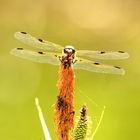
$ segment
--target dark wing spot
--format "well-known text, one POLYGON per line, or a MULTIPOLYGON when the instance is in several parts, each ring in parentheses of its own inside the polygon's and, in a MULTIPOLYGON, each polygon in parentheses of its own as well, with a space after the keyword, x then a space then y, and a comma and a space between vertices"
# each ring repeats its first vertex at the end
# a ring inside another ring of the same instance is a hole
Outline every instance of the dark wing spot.
POLYGON ((126 53, 123 51, 117 51, 120 53, 126 53))
POLYGON ((45 54, 43 52, 40 51, 37 53, 41 54, 45 54))
POLYGON ((41 42, 43 42, 43 40, 41 39, 37 39, 41 42))
POLYGON ((17 48, 17 50, 23 50, 23 48, 17 48))
POLYGON ((99 65, 101 64, 97 62, 96 62, 92 64, 99 65))
POLYGON ((106 52, 102 51, 101 50, 100 54, 104 54, 106 52))
POLYGON ((19 33, 26 34, 28 33, 22 31, 22 32, 19 33))
POLYGON ((120 69, 121 69, 121 67, 115 66, 113 67, 120 69))

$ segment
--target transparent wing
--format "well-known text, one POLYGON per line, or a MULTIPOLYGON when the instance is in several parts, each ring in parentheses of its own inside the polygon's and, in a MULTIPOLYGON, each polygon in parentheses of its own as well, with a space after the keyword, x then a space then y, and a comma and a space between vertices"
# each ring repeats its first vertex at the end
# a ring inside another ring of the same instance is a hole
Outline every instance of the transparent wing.
POLYGON ((22 49, 24 48, 16 48, 12 50, 11 51, 10 53, 15 56, 26 59, 36 62, 43 63, 47 63, 55 65, 58 65, 60 62, 57 54, 48 52, 38 52, 22 49))
POLYGON ((46 41, 42 39, 38 39, 25 32, 16 32, 15 34, 15 38, 28 45, 30 45, 36 48, 42 49, 45 50, 54 51, 58 52, 62 52, 63 47, 60 45, 47 41, 46 41))
POLYGON ((125 59, 129 57, 129 54, 125 52, 121 51, 112 52, 98 51, 83 50, 78 50, 77 53, 78 58, 80 56, 81 57, 85 57, 99 59, 110 60, 121 59, 125 59))
POLYGON ((124 75, 125 73, 125 71, 121 68, 117 66, 115 66, 107 65, 103 64, 88 60, 84 59, 79 59, 81 60, 76 60, 78 61, 74 64, 74 68, 77 69, 81 69, 93 72, 104 73, 117 74, 124 75))

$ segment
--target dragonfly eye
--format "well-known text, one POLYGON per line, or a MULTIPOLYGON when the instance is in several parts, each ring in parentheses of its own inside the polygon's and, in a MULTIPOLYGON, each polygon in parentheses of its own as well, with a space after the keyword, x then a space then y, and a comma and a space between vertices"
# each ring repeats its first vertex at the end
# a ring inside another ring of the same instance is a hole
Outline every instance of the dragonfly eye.
POLYGON ((64 51, 64 53, 69 53, 74 54, 75 53, 75 49, 71 48, 65 48, 64 51))
POLYGON ((69 53, 74 54, 75 52, 75 48, 72 46, 69 45, 64 48, 64 53, 69 53))
POLYGON ((75 52, 75 50, 70 48, 66 48, 65 50, 64 48, 64 53, 69 53, 74 54, 75 52))
POLYGON ((67 51, 68 50, 64 49, 64 53, 67 53, 67 51))
POLYGON ((74 54, 75 53, 75 49, 72 49, 72 53, 74 54))

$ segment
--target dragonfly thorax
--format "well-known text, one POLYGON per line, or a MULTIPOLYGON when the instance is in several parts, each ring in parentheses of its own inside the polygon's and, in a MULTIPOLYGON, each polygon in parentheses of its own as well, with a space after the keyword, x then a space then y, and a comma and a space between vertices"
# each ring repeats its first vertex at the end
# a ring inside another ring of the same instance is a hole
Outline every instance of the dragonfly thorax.
POLYGON ((66 46, 63 51, 61 59, 60 59, 62 64, 64 65, 64 68, 69 68, 73 63, 74 65, 75 57, 76 57, 75 54, 75 48, 72 46, 66 46))

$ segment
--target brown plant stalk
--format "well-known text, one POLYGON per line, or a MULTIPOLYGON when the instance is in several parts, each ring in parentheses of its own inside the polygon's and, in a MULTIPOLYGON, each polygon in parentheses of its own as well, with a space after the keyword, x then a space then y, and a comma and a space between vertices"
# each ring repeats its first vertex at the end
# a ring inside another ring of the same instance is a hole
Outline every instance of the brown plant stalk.
POLYGON ((54 111, 54 119, 55 127, 58 139, 59 140, 68 140, 68 133, 70 129, 73 129, 74 125, 74 107, 73 103, 74 91, 74 71, 72 65, 70 67, 64 68, 64 65, 61 63, 59 70, 59 76, 58 85, 57 83, 59 93, 57 97, 57 100, 55 104, 54 111))

